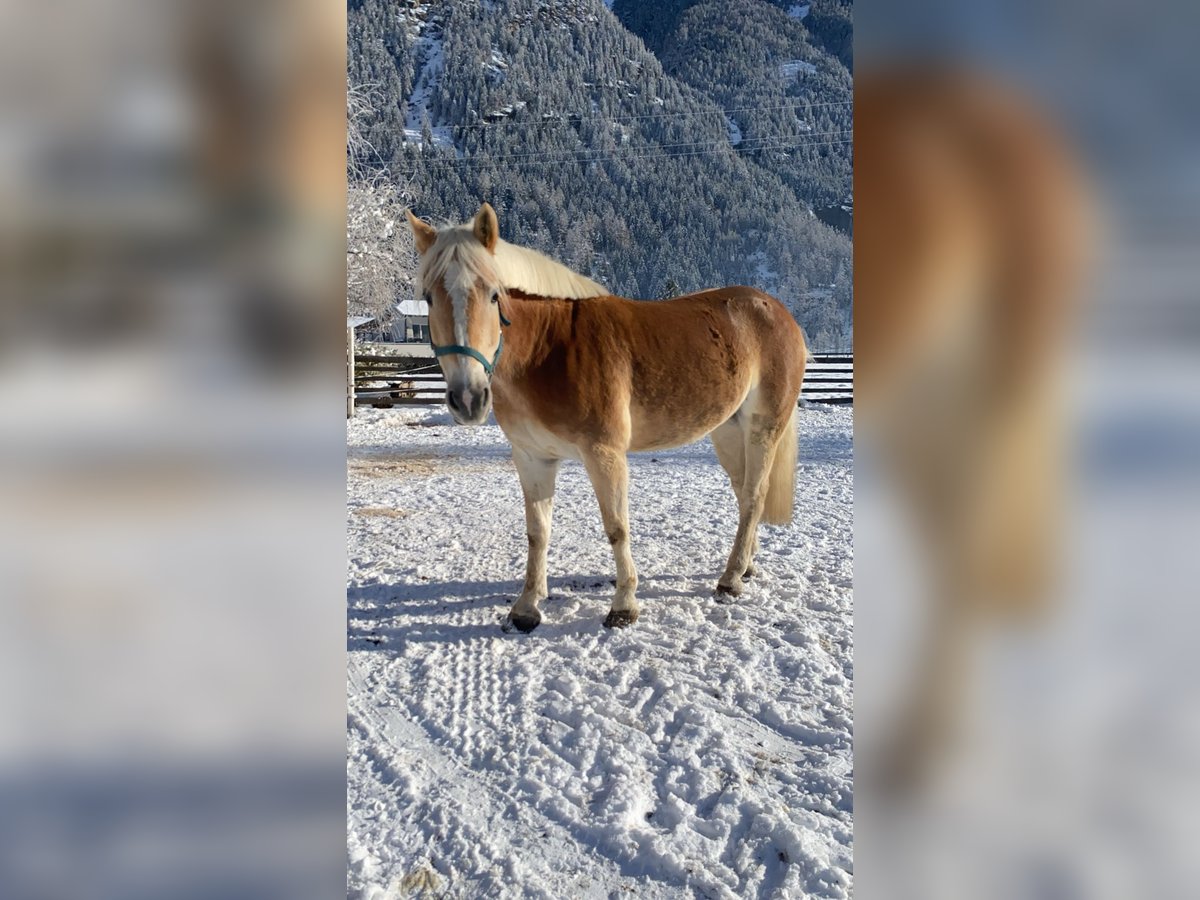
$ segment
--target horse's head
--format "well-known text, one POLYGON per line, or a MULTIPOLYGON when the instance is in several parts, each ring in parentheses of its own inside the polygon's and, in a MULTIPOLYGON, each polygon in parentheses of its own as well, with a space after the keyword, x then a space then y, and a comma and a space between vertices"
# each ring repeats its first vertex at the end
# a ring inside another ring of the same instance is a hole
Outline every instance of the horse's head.
POLYGON ((485 202, 470 223, 440 231, 408 213, 420 261, 416 282, 417 290, 429 306, 429 328, 431 343, 448 386, 446 402, 456 422, 475 426, 486 420, 491 408, 491 379, 503 346, 500 303, 504 291, 493 261, 498 239, 498 222, 494 209, 485 202))

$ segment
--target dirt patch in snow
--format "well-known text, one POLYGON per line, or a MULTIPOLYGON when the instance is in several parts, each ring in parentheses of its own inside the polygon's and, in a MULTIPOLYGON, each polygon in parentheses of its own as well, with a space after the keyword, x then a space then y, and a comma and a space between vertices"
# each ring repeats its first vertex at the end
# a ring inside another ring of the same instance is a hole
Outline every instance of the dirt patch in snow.
POLYGON ((374 478, 402 475, 430 475, 445 461, 434 455, 419 454, 387 455, 349 458, 348 463, 351 474, 374 478))
POLYGON ((422 477, 451 470, 460 473, 467 471, 484 472, 509 463, 507 456, 492 458, 470 458, 449 454, 407 452, 399 454, 380 453, 367 456, 353 456, 348 458, 348 467, 352 476, 383 479, 399 477, 422 477))
POLYGON ((353 509, 352 512, 358 515, 368 517, 403 518, 408 517, 412 513, 408 510, 386 507, 362 507, 353 509))

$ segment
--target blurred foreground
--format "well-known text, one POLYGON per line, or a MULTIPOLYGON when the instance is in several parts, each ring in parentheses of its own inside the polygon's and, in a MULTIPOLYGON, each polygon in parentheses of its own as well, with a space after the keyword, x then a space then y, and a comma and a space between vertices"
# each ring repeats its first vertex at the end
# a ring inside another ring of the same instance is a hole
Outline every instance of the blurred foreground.
POLYGON ((0 736, 0 895, 7 897, 331 897, 344 890, 344 455, 342 375, 344 347, 344 9, 335 3, 302 3, 107 2, 11 5, 0 16, 0 413, 5 423, 0 441, 0 679, 5 724, 0 736))
POLYGON ((1196 833, 1200 724, 1196 654, 1191 650, 1200 527, 1200 274, 1195 61, 1185 34, 1196 34, 1193 5, 931 3, 904 7, 868 2, 856 6, 856 465, 856 881, 860 897, 1195 897, 1200 881, 1188 838, 1196 833))

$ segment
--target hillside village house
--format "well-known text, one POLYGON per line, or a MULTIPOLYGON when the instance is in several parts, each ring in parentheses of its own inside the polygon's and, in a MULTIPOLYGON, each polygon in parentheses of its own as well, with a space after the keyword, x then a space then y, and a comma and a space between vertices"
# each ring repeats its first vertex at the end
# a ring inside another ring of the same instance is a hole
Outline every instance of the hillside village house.
POLYGON ((400 342, 409 342, 424 343, 429 341, 428 314, 428 306, 424 300, 414 298, 402 300, 395 305, 396 314, 392 324, 393 340, 400 342))

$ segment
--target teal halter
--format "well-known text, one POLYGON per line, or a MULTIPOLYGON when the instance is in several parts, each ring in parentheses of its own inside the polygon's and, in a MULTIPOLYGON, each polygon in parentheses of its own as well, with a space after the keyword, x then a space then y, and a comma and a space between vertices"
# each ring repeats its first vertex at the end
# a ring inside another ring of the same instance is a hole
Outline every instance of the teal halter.
MULTIPOLYGON (((472 347, 460 345, 436 345, 430 336, 430 344, 436 358, 448 355, 465 355, 476 359, 483 367, 490 381, 494 373, 495 367, 500 357, 503 346, 503 333, 501 333, 496 351, 490 362, 481 352, 472 347)), ((508 327, 512 323, 504 316, 497 305, 500 324, 508 327)))

